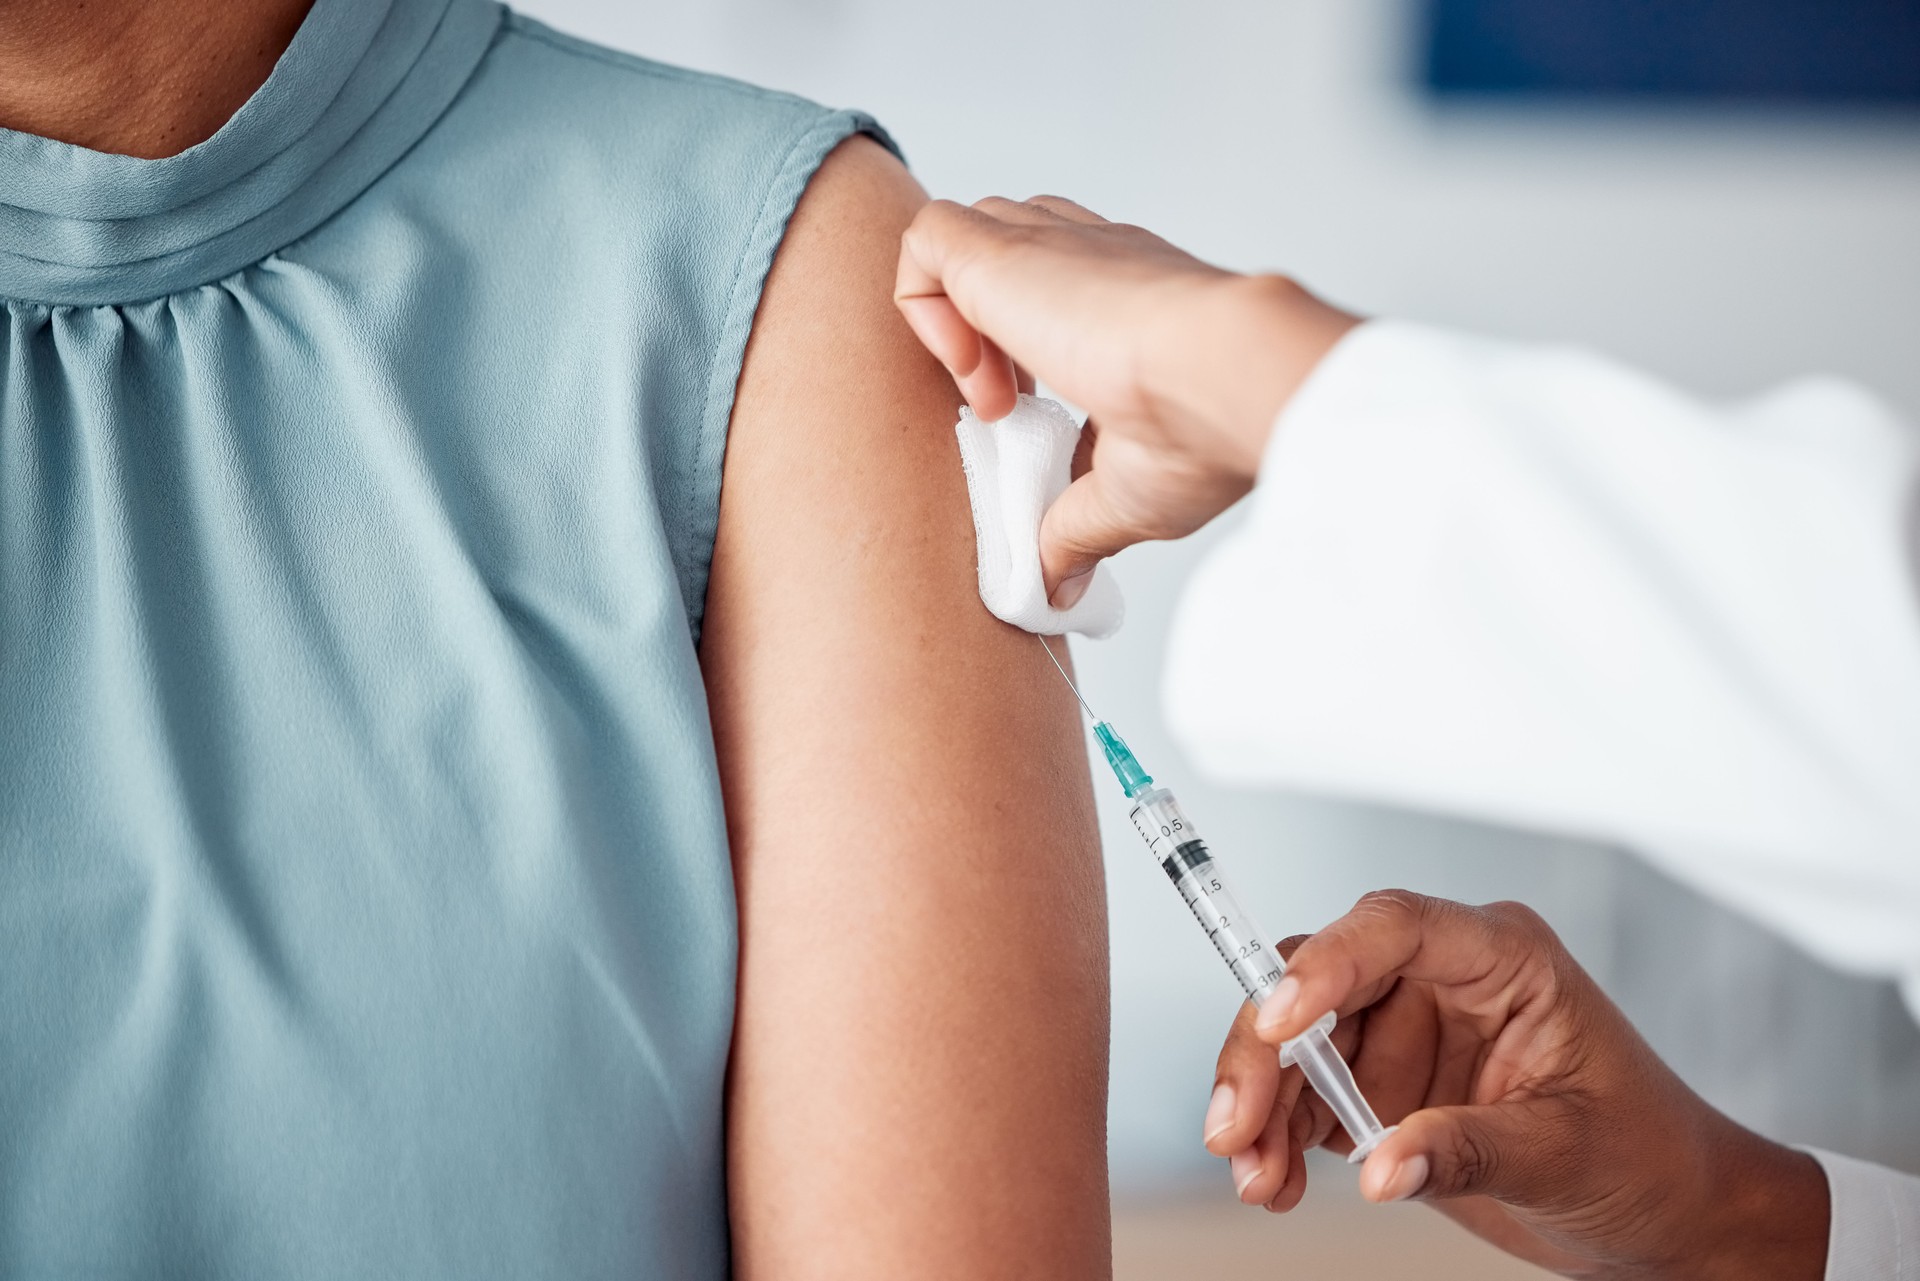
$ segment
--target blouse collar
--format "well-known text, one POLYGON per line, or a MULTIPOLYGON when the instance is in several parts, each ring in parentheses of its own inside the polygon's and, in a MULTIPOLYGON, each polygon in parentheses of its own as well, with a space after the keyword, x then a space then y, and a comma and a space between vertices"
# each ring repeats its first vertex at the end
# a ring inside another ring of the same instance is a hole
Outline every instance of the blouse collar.
POLYGON ((499 25, 501 9, 493 0, 317 0, 264 84, 212 137, 174 156, 151 160, 113 154, 0 128, 0 298, 60 304, 102 304, 156 297, 229 275, 305 234, 360 194, 430 129, 474 71, 499 25))

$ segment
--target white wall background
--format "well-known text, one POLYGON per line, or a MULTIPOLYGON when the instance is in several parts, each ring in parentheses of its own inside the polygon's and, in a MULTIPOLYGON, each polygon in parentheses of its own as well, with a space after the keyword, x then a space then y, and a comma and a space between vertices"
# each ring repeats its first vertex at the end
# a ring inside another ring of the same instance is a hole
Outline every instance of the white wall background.
MULTIPOLYGON (((961 6, 894 0, 716 0, 682 6, 636 0, 525 0, 524 9, 565 29, 624 49, 870 110, 890 126, 929 190, 954 198, 1060 192, 1236 267, 1287 269, 1347 305, 1499 333, 1587 341, 1711 395, 1738 395, 1805 371, 1855 376, 1920 418, 1920 125, 1910 120, 1742 114, 1435 111, 1407 87, 1411 39, 1404 0, 984 0, 961 6)), ((1222 794, 1187 776, 1160 723, 1155 688, 1167 617, 1207 535, 1184 545, 1137 548, 1119 561, 1132 621, 1116 640, 1077 649, 1089 694, 1170 781, 1278 934, 1317 927, 1366 889, 1393 882, 1466 899, 1526 898, 1552 918, 1682 1070, 1735 1113, 1790 1137, 1920 1164, 1920 1039, 1884 989, 1837 978, 1619 856, 1570 843, 1305 798, 1222 794), (1817 1086, 1806 1019, 1861 1048, 1840 1081, 1817 1086)), ((1222 1178, 1196 1143, 1214 1054, 1237 995, 1107 794, 1115 963, 1113 1154, 1119 1186, 1146 1191, 1189 1176, 1222 1178)))

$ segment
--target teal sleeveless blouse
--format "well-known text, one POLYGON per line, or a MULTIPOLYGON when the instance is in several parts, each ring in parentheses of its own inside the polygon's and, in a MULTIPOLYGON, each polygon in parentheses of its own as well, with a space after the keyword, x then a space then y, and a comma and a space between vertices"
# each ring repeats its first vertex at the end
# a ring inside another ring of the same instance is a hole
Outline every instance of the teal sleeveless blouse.
POLYGON ((477 0, 318 0, 269 80, 214 138, 168 160, 137 160, 0 130, 0 1274, 8 1277, 719 1278, 727 1272, 722 1089, 733 1013, 736 919, 716 765, 696 646, 715 526, 725 429, 759 291, 793 206, 824 156, 868 119, 596 49, 477 0))

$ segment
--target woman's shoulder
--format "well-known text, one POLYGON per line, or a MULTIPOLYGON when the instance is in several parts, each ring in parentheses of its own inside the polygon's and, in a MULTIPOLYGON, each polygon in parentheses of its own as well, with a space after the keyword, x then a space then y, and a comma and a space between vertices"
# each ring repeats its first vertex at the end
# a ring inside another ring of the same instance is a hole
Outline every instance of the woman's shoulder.
POLYGON ((654 105, 679 101, 709 109, 733 107, 736 111, 773 116, 800 117, 820 112, 821 107, 805 98, 720 75, 664 63, 567 34, 511 9, 503 17, 493 56, 513 62, 515 72, 555 92, 583 91, 621 101, 654 105))
POLYGON ((829 108, 799 97, 613 50, 569 36, 509 10, 472 75, 436 126, 383 182, 383 199, 367 204, 370 213, 394 209, 431 218, 440 234, 492 251, 503 244, 537 245, 558 256, 543 264, 555 278, 574 279, 573 266, 597 271, 614 262, 635 262, 725 284, 745 261, 770 255, 795 200, 826 156, 853 134, 870 135, 894 151, 882 128, 862 112, 829 108))
POLYGON ((794 152, 824 151, 849 134, 866 132, 893 149, 883 130, 863 113, 826 107, 801 97, 722 76, 666 64, 570 36, 517 12, 507 11, 490 50, 452 115, 494 151, 519 155, 530 175, 555 172, 571 162, 605 165, 610 175, 676 176, 681 182, 752 182, 758 165, 778 165, 794 152))

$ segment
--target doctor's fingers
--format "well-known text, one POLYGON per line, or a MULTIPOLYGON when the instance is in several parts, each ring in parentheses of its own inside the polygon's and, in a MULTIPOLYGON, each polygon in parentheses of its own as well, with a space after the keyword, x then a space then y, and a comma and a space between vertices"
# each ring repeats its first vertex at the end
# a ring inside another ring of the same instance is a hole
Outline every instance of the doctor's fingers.
POLYGON ((1289 1109, 1302 1084, 1298 1073, 1282 1073, 1275 1051, 1252 1034, 1254 1006, 1244 1002, 1231 1026, 1216 1063, 1215 1082, 1203 1126, 1203 1145, 1216 1156, 1230 1157, 1248 1149, 1256 1141, 1275 1112, 1289 1109))
POLYGON ((990 196, 969 207, 947 200, 932 201, 921 208, 902 235, 902 248, 896 271, 894 299, 911 320, 915 313, 909 305, 944 299, 960 323, 975 331, 992 330, 988 318, 992 300, 1020 288, 1032 272, 1012 260, 1048 256, 1021 251, 1038 248, 1034 229, 1100 224, 1106 221, 1061 197, 1042 196, 1026 203, 990 196))
POLYGON ((1023 237, 1013 228, 1055 224, 1070 221, 1054 209, 1071 203, 1052 197, 1035 198, 1049 203, 1019 202, 992 196, 966 207, 950 200, 933 200, 921 208, 902 235, 902 253, 896 270, 895 300, 952 294, 954 282, 980 263, 983 257, 1019 244, 1023 237))
POLYGON ((1090 415, 1083 421, 1081 432, 1071 459, 1069 475, 1071 479, 1078 479, 1092 468, 1093 461, 1093 452, 1098 440, 1100 430, 1097 420, 1090 415))
POLYGON ((1304 1105, 1313 1097, 1296 1070, 1283 1071, 1280 1095, 1254 1142, 1229 1157, 1229 1173, 1239 1200, 1248 1205, 1262 1205, 1278 1213, 1293 1209, 1304 1194, 1307 1176, 1303 1158, 1315 1117, 1304 1105))
POLYGON ((1100 561, 1141 540, 1142 534, 1124 518, 1110 493, 1112 472, 1098 467, 1094 450, 1099 438, 1083 435, 1073 458, 1077 474, 1043 515, 1039 539, 1043 583, 1055 608, 1070 609, 1084 594, 1100 561))
POLYGON ((1534 985, 1527 980, 1547 976, 1563 948, 1538 916, 1517 903, 1473 907, 1402 890, 1365 894, 1346 915, 1302 942, 1283 980, 1255 1023, 1257 1033, 1274 1045, 1301 1032, 1329 1009, 1350 1009, 1379 1000, 1400 977, 1426 982, 1471 999, 1455 1001, 1455 1016, 1489 1035, 1497 1032, 1534 985))
MULTIPOLYGON (((1005 351, 1019 361, 1059 359, 1064 336, 1112 320, 1112 307, 1098 301, 1115 266, 1114 246, 1101 237, 1120 233, 1098 215, 1060 196, 1039 196, 1024 202, 989 196, 970 207, 934 200, 920 210, 903 234, 894 292, 896 305, 922 342, 948 368, 982 418, 998 418, 1013 406, 1006 363, 984 358, 983 353, 1005 351)), ((1126 229, 1135 239, 1161 243, 1139 229, 1126 229)), ((1035 370, 1052 382, 1060 371, 1035 370)))
POLYGON ((1037 224, 1051 219, 1085 225, 1102 225, 1109 222, 1104 217, 1065 197, 1043 194, 1018 202, 1002 197, 988 197, 976 202, 972 208, 1010 223, 1037 224))
POLYGON ((1000 248, 1006 224, 987 214, 945 200, 925 205, 903 235, 894 291, 895 306, 921 343, 945 367, 974 411, 987 421, 1003 417, 1014 408, 1020 377, 1009 357, 964 314, 958 298, 965 296, 962 281, 970 271, 977 277, 982 260, 1000 248))
MULTIPOLYGON (((1230 1157, 1229 1173, 1239 1200, 1280 1214, 1292 1210, 1304 1196, 1308 1178, 1303 1154, 1319 1145, 1344 1155, 1352 1144, 1325 1103, 1305 1084, 1301 1073, 1295 1068, 1279 1069, 1278 1053, 1253 1036, 1243 1011, 1230 1032, 1220 1060, 1213 1103, 1208 1118, 1210 1152, 1230 1157), (1267 1083, 1277 1080, 1277 1086, 1269 1094, 1267 1083)), ((1353 1057, 1362 1039, 1365 1012, 1341 1023, 1331 1038, 1344 1056, 1353 1057)))
MULTIPOLYGON (((1343 1157, 1351 1152, 1353 1143, 1334 1112, 1312 1088, 1302 1088, 1292 1110, 1292 1131, 1304 1151, 1322 1147, 1343 1157)), ((1361 1057, 1365 1043, 1371 1036, 1373 1012, 1369 1009, 1343 1015, 1331 1033, 1329 1038, 1335 1048, 1350 1065, 1361 1057)))
POLYGON ((1365 1033, 1347 1059, 1360 1089, 1382 1121, 1390 1126, 1421 1107, 1466 1102, 1479 1049, 1485 1044, 1476 1037, 1465 1055, 1441 1019, 1430 990, 1423 983, 1399 982, 1356 1018, 1364 1018, 1365 1033))
POLYGON ((1291 1208, 1304 1186, 1304 1174, 1300 1169, 1300 1130, 1308 1119, 1294 1111, 1304 1086, 1299 1071, 1281 1071, 1276 1053, 1252 1035, 1252 1006, 1246 1003, 1239 1011, 1218 1059, 1214 1087, 1204 1123, 1204 1144, 1214 1155, 1228 1158, 1237 1197, 1249 1204, 1285 1203, 1279 1208, 1291 1208))
POLYGON ((1084 591, 1098 562, 1141 541, 1180 538, 1197 530, 1245 495, 1252 481, 1214 467, 1196 455, 1168 448, 1148 435, 1117 429, 1111 417, 1101 420, 1104 427, 1086 447, 1089 466, 1054 500, 1043 517, 1039 540, 1043 579, 1056 608, 1070 608, 1084 591))
MULTIPOLYGON (((1243 1002, 1229 1030, 1217 1060, 1214 1089, 1203 1126, 1204 1144, 1214 1155, 1232 1157, 1258 1144, 1277 1154, 1285 1147, 1274 1140, 1293 1125, 1295 1138, 1310 1149, 1324 1140, 1335 1123, 1333 1115, 1304 1084, 1303 1076, 1295 1069, 1281 1069, 1278 1051, 1259 1039, 1253 1029, 1254 1006, 1243 1002)), ((1349 1058, 1358 1053, 1367 1016, 1360 1014, 1340 1021, 1331 1036, 1336 1049, 1349 1058)))

